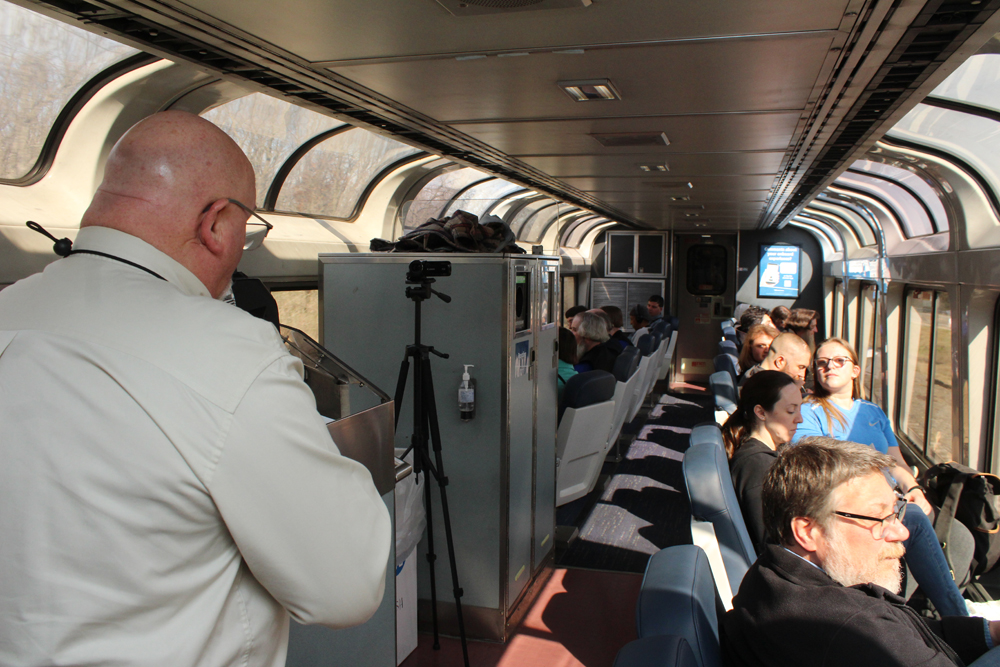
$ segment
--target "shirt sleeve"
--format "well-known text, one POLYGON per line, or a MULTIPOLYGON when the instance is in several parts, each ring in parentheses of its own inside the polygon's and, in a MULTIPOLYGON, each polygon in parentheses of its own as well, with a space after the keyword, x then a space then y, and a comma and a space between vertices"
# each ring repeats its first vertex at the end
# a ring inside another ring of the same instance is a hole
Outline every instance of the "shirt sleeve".
POLYGON ((862 613, 853 617, 831 636, 823 665, 851 665, 855 667, 909 667, 917 664, 923 667, 953 667, 956 663, 939 643, 941 638, 967 664, 982 655, 986 648, 979 619, 949 617, 943 622, 926 621, 926 626, 922 631, 910 624, 900 623, 898 618, 885 614, 862 613), (932 632, 940 638, 936 643, 928 634, 932 632))
POLYGON ((315 407, 314 395, 301 379, 298 362, 289 355, 282 355, 257 378, 236 410, 208 489, 252 574, 298 622, 343 627, 364 622, 376 611, 383 595, 392 535, 389 513, 372 481, 370 473, 361 464, 340 455, 315 407))
POLYGON ((887 416, 882 409, 875 405, 875 408, 878 412, 880 416, 880 420, 884 437, 886 438, 887 446, 890 448, 899 446, 889 420, 887 416))
POLYGON ((813 436, 829 435, 826 428, 825 417, 822 410, 809 404, 803 404, 801 410, 801 414, 803 421, 798 427, 792 439, 793 444, 806 437, 813 436))

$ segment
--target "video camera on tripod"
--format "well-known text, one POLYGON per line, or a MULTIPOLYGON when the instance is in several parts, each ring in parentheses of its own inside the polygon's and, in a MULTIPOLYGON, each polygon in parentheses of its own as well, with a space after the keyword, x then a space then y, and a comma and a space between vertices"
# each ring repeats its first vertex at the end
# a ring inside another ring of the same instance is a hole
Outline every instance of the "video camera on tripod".
MULTIPOLYGON (((406 354, 401 364, 395 393, 396 419, 397 427, 411 359, 414 363, 413 417, 413 433, 408 451, 413 451, 414 470, 417 474, 428 473, 435 479, 439 488, 458 623, 465 667, 469 666, 468 651, 461 602, 463 591, 459 584, 452 530, 446 490, 448 479, 444 471, 440 434, 430 362, 430 353, 445 359, 449 356, 421 343, 421 303, 435 295, 448 304, 452 298, 429 287, 436 277, 451 276, 451 262, 416 260, 410 263, 406 277, 406 295, 415 305, 415 342, 406 347, 406 354), (435 456, 432 461, 431 447, 435 456)), ((430 568, 431 605, 434 636, 434 650, 439 649, 434 541, 430 483, 424 486, 427 523, 428 561, 430 568)))

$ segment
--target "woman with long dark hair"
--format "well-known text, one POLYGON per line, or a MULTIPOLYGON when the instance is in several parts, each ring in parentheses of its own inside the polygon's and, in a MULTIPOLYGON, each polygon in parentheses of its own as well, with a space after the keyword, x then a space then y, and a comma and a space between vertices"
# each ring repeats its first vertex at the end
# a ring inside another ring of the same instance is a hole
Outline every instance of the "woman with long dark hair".
POLYGON ((783 372, 764 370, 758 372, 748 379, 742 388, 737 409, 721 427, 733 482, 747 529, 758 553, 762 550, 766 538, 762 514, 761 489, 766 474, 777 456, 776 451, 779 446, 791 441, 802 419, 800 415, 801 393, 795 381, 783 372))
POLYGON ((766 324, 759 324, 752 327, 749 331, 741 349, 738 362, 741 373, 739 380, 741 381, 747 370, 760 364, 766 357, 772 341, 780 334, 776 328, 766 324))
POLYGON ((795 440, 812 435, 823 435, 868 445, 891 456, 897 464, 888 472, 909 504, 902 521, 911 535, 903 543, 907 551, 907 564, 926 595, 942 615, 967 616, 968 612, 965 602, 955 583, 929 518, 933 510, 913 476, 900 450, 888 418, 879 406, 865 400, 860 379, 861 371, 857 354, 848 342, 839 338, 830 338, 817 348, 814 356, 815 376, 815 392, 802 407, 803 422, 795 436, 795 440))

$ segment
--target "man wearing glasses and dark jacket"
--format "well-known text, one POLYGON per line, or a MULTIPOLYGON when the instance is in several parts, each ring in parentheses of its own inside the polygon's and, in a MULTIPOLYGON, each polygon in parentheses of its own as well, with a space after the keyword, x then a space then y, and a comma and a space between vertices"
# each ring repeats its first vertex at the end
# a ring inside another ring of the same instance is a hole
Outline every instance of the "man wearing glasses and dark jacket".
POLYGON ((946 617, 939 621, 922 618, 900 598, 900 561, 907 532, 900 520, 907 505, 892 490, 881 471, 893 465, 893 460, 870 447, 825 437, 812 437, 784 450, 768 473, 762 492, 764 522, 772 541, 746 575, 733 602, 733 609, 722 618, 723 651, 727 664, 742 667, 807 665, 864 667, 909 666, 1000 665, 1000 651, 990 649, 1000 642, 1000 624, 975 617, 946 617))

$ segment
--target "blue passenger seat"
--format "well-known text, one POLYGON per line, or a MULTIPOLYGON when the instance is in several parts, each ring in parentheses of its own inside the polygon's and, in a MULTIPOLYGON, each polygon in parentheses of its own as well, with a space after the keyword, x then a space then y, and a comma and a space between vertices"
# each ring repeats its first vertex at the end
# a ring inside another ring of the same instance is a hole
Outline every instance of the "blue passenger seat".
POLYGON ((727 326, 722 329, 723 337, 724 339, 737 343, 738 340, 735 328, 731 326, 727 326))
POLYGON ((589 371, 575 375, 569 379, 564 390, 565 407, 558 427, 556 449, 556 505, 560 506, 585 495, 589 492, 601 469, 615 411, 615 397, 616 381, 613 374, 602 371, 589 371))
POLYGON ((730 373, 724 370, 719 370, 709 376, 710 389, 714 398, 715 409, 718 411, 724 411, 730 415, 736 410, 738 402, 738 395, 736 385, 730 373))
POLYGON ((629 345, 625 348, 616 359, 613 369, 613 374, 616 380, 616 385, 614 397, 615 405, 615 411, 608 440, 605 449, 605 454, 615 444, 621 432, 632 405, 633 397, 642 378, 638 372, 641 355, 637 347, 629 345))
POLYGON ((738 358, 739 354, 739 351, 735 342, 728 340, 723 340, 719 342, 718 349, 719 354, 728 354, 738 358))
POLYGON ((721 449, 725 449, 721 431, 718 425, 712 422, 708 422, 694 426, 689 437, 689 447, 705 443, 713 443, 721 449))
POLYGON ((629 643, 618 652, 613 667, 704 667, 698 661, 690 646, 684 638, 671 635, 637 639, 629 643))
POLYGON ((732 482, 725 451, 715 443, 706 442, 688 447, 683 460, 683 471, 690 502, 693 522, 710 522, 713 526, 731 592, 735 594, 747 570, 756 559, 756 554, 744 522, 732 482))
POLYGON ((715 371, 725 371, 731 374, 734 385, 737 383, 739 373, 738 366, 738 362, 735 356, 728 354, 718 354, 713 361, 715 367, 715 371))
POLYGON ((716 587, 708 557, 700 547, 693 545, 676 545, 662 550, 652 556, 648 562, 637 603, 636 619, 638 636, 642 638, 663 635, 676 635, 684 638, 691 647, 702 667, 713 667, 721 663, 717 611, 716 587))

